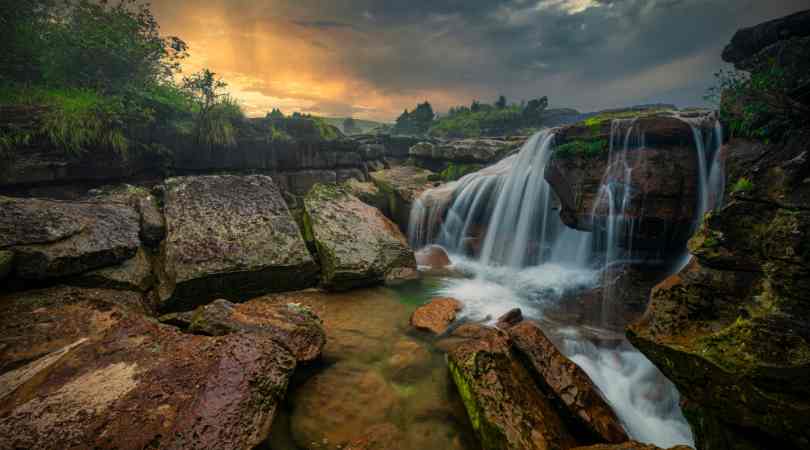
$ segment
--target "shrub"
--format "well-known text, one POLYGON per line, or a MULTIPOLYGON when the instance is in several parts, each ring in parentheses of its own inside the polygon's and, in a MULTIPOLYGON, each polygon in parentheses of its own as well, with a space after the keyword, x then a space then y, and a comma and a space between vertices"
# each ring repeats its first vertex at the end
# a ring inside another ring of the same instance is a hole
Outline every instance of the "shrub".
POLYGON ((754 189, 754 185, 749 179, 745 177, 740 177, 737 181, 733 186, 731 190, 734 193, 740 193, 749 192, 754 189))
POLYGON ((571 158, 577 156, 581 156, 587 158, 591 158, 596 157, 603 153, 609 146, 608 142, 604 140, 588 141, 582 140, 576 140, 557 146, 554 151, 555 155, 560 158, 571 158))

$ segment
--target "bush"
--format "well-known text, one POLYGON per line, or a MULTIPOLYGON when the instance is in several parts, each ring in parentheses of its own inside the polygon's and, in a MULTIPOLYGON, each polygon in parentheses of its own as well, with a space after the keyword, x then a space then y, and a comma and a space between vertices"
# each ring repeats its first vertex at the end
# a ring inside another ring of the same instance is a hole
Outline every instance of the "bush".
POLYGON ((749 179, 745 177, 740 177, 734 185, 731 190, 734 193, 740 193, 749 192, 754 189, 754 185, 749 179))
POLYGON ((587 158, 591 158, 596 157, 603 153, 610 146, 606 140, 587 141, 583 140, 575 140, 556 147, 553 153, 560 158, 571 158, 577 156, 581 156, 587 158))

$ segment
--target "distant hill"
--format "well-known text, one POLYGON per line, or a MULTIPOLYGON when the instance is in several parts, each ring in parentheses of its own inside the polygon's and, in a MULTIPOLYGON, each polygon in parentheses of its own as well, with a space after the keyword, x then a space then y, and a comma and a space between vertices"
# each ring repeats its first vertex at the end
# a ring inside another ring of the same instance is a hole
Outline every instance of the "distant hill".
MULTIPOLYGON (((353 134, 366 134, 380 127, 390 126, 393 124, 373 121, 355 118, 355 123, 359 130, 360 131, 353 134)), ((328 124, 339 128, 344 134, 343 123, 347 117, 322 117, 321 119, 328 124)))

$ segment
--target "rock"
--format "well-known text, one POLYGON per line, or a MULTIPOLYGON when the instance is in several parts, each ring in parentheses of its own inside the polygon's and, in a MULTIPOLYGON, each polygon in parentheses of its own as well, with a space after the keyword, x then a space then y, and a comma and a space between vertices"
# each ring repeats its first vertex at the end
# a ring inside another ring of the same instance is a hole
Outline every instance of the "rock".
POLYGON ((566 411, 565 417, 572 421, 572 428, 586 429, 589 435, 596 437, 598 442, 621 443, 629 439, 620 421, 586 373, 573 362, 562 354, 534 322, 524 321, 509 328, 508 333, 515 347, 528 361, 535 374, 546 390, 552 393, 561 407, 561 411, 566 411))
POLYGON ((74 275, 94 269, 114 265, 133 257, 140 245, 138 215, 130 206, 110 203, 65 202, 37 199, 0 197, 0 248, 14 251, 14 275, 22 279, 39 280, 74 275))
POLYGON ((388 208, 388 199, 373 182, 361 182, 354 180, 349 180, 345 184, 351 194, 370 206, 374 207, 385 213, 388 208))
POLYGON ((448 267, 452 264, 449 257, 446 252, 441 246, 431 245, 420 250, 415 253, 416 261, 418 266, 424 266, 433 269, 440 269, 448 267))
POLYGON ((378 210, 365 204, 351 194, 342 186, 316 185, 305 198, 305 224, 307 240, 315 243, 322 270, 321 275, 322 285, 331 290, 344 290, 356 287, 395 281, 399 278, 412 277, 417 273, 415 260, 405 238, 395 225, 378 210))
POLYGON ((535 386, 530 374, 512 354, 508 338, 504 333, 494 329, 488 338, 470 340, 455 347, 448 355, 448 363, 452 377, 463 400, 471 423, 478 436, 483 449, 559 449, 575 447, 577 443, 570 434, 552 406, 535 386))
POLYGON ((386 360, 386 369, 390 374, 389 378, 398 383, 407 383, 424 375, 429 369, 431 362, 431 356, 429 350, 419 343, 411 339, 401 339, 396 342, 392 351, 392 355, 386 360))
POLYGON ((141 221, 141 229, 140 236, 143 243, 148 246, 153 248, 157 248, 166 235, 166 227, 163 215, 154 196, 150 195, 137 199, 136 208, 140 215, 141 221))
MULTIPOLYGON (((599 444, 581 447, 577 447, 571 450, 664 450, 654 445, 646 444, 634 441, 628 441, 620 444, 599 444)), ((684 445, 677 445, 666 450, 691 450, 691 447, 684 445)))
POLYGON ((154 286, 156 279, 153 273, 151 257, 143 248, 139 248, 134 257, 119 265, 96 270, 82 275, 81 277, 71 280, 70 284, 78 286, 95 287, 109 289, 130 290, 142 292, 146 292, 154 286))
POLYGON ((502 330, 507 330, 513 326, 523 321, 522 312, 520 308, 516 308, 509 311, 497 319, 496 327, 502 330))
POLYGON ((173 309, 198 305, 216 297, 247 298, 268 292, 304 288, 316 283, 317 266, 309 253, 299 230, 273 180, 266 176, 241 176, 223 175, 170 178, 166 182, 164 206, 168 235, 162 247, 164 271, 161 277, 160 296, 164 308, 173 309))
POLYGON ((722 56, 724 61, 735 64, 738 69, 745 70, 750 67, 746 63, 763 51, 780 41, 803 37, 810 36, 810 10, 804 10, 788 16, 773 20, 751 27, 740 30, 732 37, 731 42, 724 50, 722 56))
POLYGON ((300 362, 307 362, 318 358, 326 342, 326 336, 319 318, 305 307, 292 303, 282 305, 265 302, 260 299, 252 300, 246 303, 235 304, 223 299, 218 299, 211 303, 197 308, 194 312, 164 316, 161 320, 184 326, 192 333, 210 336, 221 336, 238 333, 246 333, 266 336, 284 346, 300 362))
POLYGON ((382 143, 385 148, 385 154, 386 158, 394 160, 404 160, 408 158, 410 148, 420 142, 424 141, 424 138, 416 136, 398 135, 384 135, 382 138, 382 143))
POLYGON ((357 430, 364 430, 382 422, 396 403, 396 393, 377 371, 356 367, 346 364, 338 364, 313 376, 293 394, 292 402, 293 408, 291 423, 293 437, 300 448, 339 448, 356 437, 357 430), (364 405, 361 414, 357 414, 356 404, 364 405))
POLYGON ((401 450, 400 445, 403 439, 402 432, 395 425, 388 423, 371 426, 362 436, 351 441, 343 450, 401 450))
POLYGON ((407 232, 409 223, 412 206, 423 192, 433 186, 429 179, 432 172, 412 166, 397 166, 390 169, 374 172, 369 175, 372 181, 387 199, 387 207, 381 210, 385 215, 396 223, 403 232, 407 232))
POLYGON ((692 426, 698 448, 720 449, 777 447, 786 448, 810 448, 810 376, 810 308, 807 300, 810 289, 810 186, 805 182, 808 166, 804 163, 794 164, 806 150, 807 136, 799 134, 783 142, 766 144, 735 139, 726 144, 729 201, 724 207, 708 215, 703 226, 688 245, 695 256, 689 265, 657 286, 652 293, 649 307, 641 319, 629 327, 627 337, 678 387, 684 406, 684 414, 692 426), (747 178, 753 187, 742 194, 730 188, 741 178, 747 178))
POLYGON ((14 252, 5 250, 0 250, 0 280, 4 279, 10 274, 13 267, 14 252))
POLYGON ((434 298, 428 304, 421 306, 415 310, 410 320, 410 324, 417 329, 430 332, 437 335, 443 334, 451 323, 455 320, 457 312, 463 308, 463 304, 458 300, 450 298, 434 298))
POLYGON ((480 138, 455 140, 437 143, 429 142, 421 142, 411 147, 408 155, 413 159, 417 166, 436 172, 442 172, 451 167, 458 167, 466 165, 473 165, 479 168, 496 162, 523 143, 498 139, 480 138))
POLYGON ((189 335, 149 319, 127 303, 138 296, 128 292, 58 287, 40 291, 29 291, 4 297, 0 303, 0 328, 4 337, 15 341, 14 349, 0 348, 1 373, 0 406, 4 413, 0 420, 0 448, 106 448, 139 449, 151 447, 169 448, 234 449, 253 448, 267 438, 277 407, 284 395, 296 359, 271 339, 242 333, 216 338, 189 335))

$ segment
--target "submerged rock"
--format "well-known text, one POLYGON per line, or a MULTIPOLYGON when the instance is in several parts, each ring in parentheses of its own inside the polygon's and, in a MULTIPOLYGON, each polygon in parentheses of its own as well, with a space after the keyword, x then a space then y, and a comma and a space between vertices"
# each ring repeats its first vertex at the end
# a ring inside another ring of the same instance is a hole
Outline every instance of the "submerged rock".
POLYGON ((306 238, 315 244, 321 265, 321 280, 324 287, 331 290, 345 290, 355 287, 394 282, 403 279, 412 279, 417 276, 414 255, 405 238, 395 225, 378 210, 363 203, 342 186, 316 185, 305 198, 305 220, 306 238))
POLYGON ((410 320, 410 324, 417 329, 430 332, 437 335, 442 335, 456 318, 457 313, 462 310, 463 304, 458 300, 451 298, 434 298, 428 304, 421 306, 414 311, 410 320))
POLYGON ((253 448, 267 438, 276 409, 284 394, 296 359, 280 345, 259 335, 241 333, 215 338, 185 334, 176 328, 159 324, 143 315, 138 295, 130 292, 58 287, 45 290, 19 293, 0 299, 0 330, 4 338, 14 340, 15 346, 0 348, 0 408, 4 413, 0 420, 0 448, 114 448, 123 449, 164 448, 234 449, 253 448))
POLYGON ((401 450, 400 445, 403 439, 402 431, 390 422, 370 427, 362 436, 352 440, 343 450, 401 450))
POLYGON ((30 280, 39 280, 75 275, 90 270, 117 264, 134 256, 140 244, 138 214, 128 205, 109 203, 66 202, 38 199, 0 197, 0 249, 11 250, 14 254, 14 277, 30 280))
MULTIPOLYGON (((634 441, 628 441, 618 444, 600 444, 581 447, 577 447, 571 450, 664 450, 654 445, 641 443, 634 441)), ((691 447, 683 445, 678 445, 665 450, 692 450, 691 447)))
POLYGON ((551 404, 535 386, 531 375, 512 353, 508 337, 501 330, 489 329, 486 337, 468 340, 453 348, 448 355, 448 363, 454 381, 462 398, 472 425, 478 435, 483 449, 565 449, 578 445, 551 404))
POLYGON ((247 176, 220 175, 171 178, 165 181, 164 209, 168 234, 162 247, 163 269, 160 282, 160 295, 164 308, 173 309, 197 305, 218 297, 247 298, 268 292, 306 288, 316 283, 317 267, 281 194, 270 177, 257 175, 247 176))
POLYGON ((508 328, 508 333, 513 342, 514 346, 527 361, 539 380, 556 398, 562 411, 567 411, 569 419, 576 428, 583 428, 599 441, 605 441, 611 443, 619 443, 627 441, 628 437, 619 419, 604 399, 603 395, 583 370, 572 361, 563 355, 534 322, 524 321, 508 328))
POLYGON ((308 309, 293 303, 285 304, 275 304, 256 299, 245 303, 235 304, 223 299, 219 299, 209 304, 199 307, 194 312, 167 315, 161 318, 161 321, 182 326, 192 333, 210 336, 221 336, 239 333, 250 333, 268 337, 284 346, 300 362, 311 361, 319 357, 326 342, 326 336, 319 318, 308 309))

